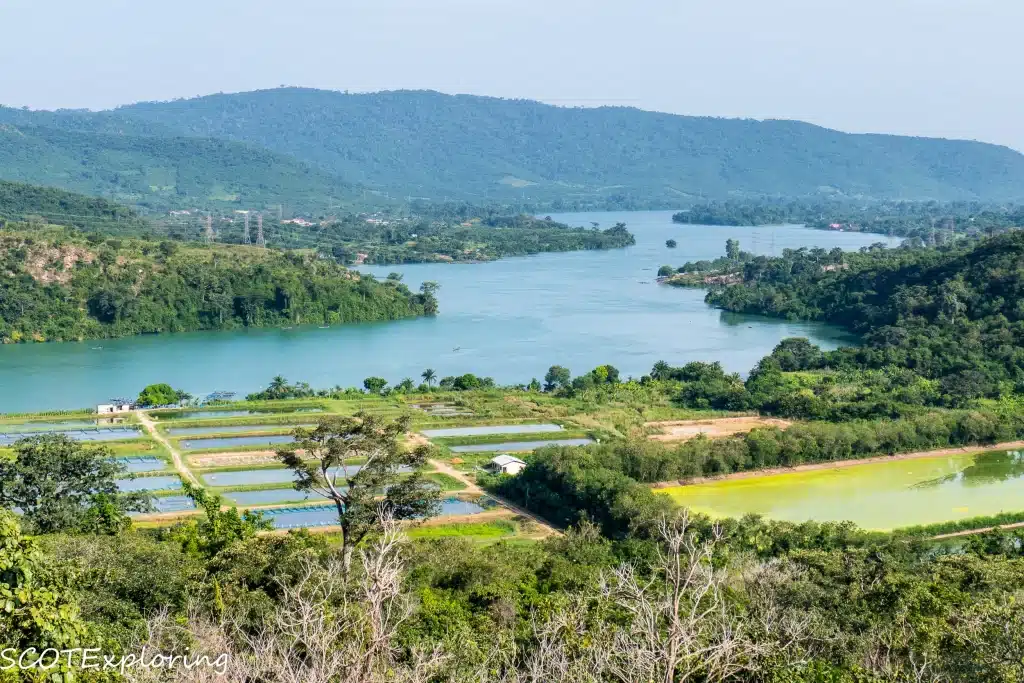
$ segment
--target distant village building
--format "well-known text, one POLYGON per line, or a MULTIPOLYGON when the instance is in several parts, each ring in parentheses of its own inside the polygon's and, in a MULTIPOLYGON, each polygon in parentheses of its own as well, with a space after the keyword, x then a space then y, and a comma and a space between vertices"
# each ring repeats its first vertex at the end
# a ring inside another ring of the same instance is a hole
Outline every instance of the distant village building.
POLYGON ((186 216, 191 215, 191 211, 187 210, 173 210, 169 212, 169 215, 174 216, 186 216))
POLYGON ((513 456, 506 454, 497 456, 490 461, 488 467, 493 471, 511 475, 517 475, 522 469, 526 467, 526 463, 522 460, 513 456))
POLYGON ((129 412, 133 410, 134 406, 130 403, 122 403, 107 404, 98 404, 96 410, 96 414, 113 414, 129 412))
POLYGON ((294 218, 281 221, 284 224, 292 224, 297 225, 303 227, 310 227, 315 225, 315 223, 311 221, 301 218, 294 218))

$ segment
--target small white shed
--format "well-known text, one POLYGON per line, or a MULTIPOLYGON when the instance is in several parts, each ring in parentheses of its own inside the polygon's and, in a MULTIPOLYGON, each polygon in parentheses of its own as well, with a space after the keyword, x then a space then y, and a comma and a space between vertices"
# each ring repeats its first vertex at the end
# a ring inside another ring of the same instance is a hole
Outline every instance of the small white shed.
POLYGON ((525 461, 510 455, 505 454, 497 456, 491 460, 489 466, 494 471, 506 474, 515 475, 519 473, 526 465, 525 461))
POLYGON ((113 414, 129 412, 133 409, 133 405, 126 403, 119 403, 117 404, 98 404, 96 411, 99 414, 113 414))

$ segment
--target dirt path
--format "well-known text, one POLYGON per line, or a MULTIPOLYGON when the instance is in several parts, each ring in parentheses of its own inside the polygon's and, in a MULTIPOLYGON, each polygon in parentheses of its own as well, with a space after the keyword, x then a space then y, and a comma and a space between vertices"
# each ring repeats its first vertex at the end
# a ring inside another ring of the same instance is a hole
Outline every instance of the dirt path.
POLYGON ((436 460, 427 460, 428 464, 432 466, 437 472, 453 477, 466 487, 464 492, 475 494, 484 494, 484 491, 464 473, 444 462, 436 460))
POLYGON ((563 532, 533 513, 511 503, 505 499, 490 492, 486 492, 482 489, 464 473, 446 463, 433 459, 426 461, 439 472, 450 476, 456 479, 467 488, 460 493, 467 493, 481 495, 486 495, 494 500, 502 506, 537 525, 539 532, 536 536, 563 535, 563 532))
POLYGON ((849 460, 833 461, 801 465, 793 467, 779 467, 733 473, 725 475, 708 477, 697 477, 692 479, 661 482, 651 484, 651 488, 669 488, 709 482, 745 479, 781 474, 785 474, 830 469, 837 469, 873 463, 909 460, 960 454, 1020 449, 1024 448, 1024 441, 1015 441, 985 446, 976 446, 942 449, 878 456, 849 460))
POLYGON ((136 414, 147 433, 155 440, 167 449, 171 456, 175 468, 184 479, 195 485, 201 485, 198 479, 185 464, 181 454, 159 431, 153 421, 145 411, 137 410, 136 414))
POLYGON ((985 527, 949 533, 934 536, 929 540, 942 540, 985 533, 996 530, 1015 529, 1024 527, 1024 522, 1019 522, 1010 524, 985 527))

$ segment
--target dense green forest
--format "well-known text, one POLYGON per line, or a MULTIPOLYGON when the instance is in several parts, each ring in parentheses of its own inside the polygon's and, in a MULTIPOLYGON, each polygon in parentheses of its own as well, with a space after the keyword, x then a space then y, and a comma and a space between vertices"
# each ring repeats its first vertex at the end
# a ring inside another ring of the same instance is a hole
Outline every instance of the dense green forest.
MULTIPOLYGON (((647 208, 684 205, 699 198, 839 196, 872 199, 961 200, 999 201, 1023 198, 1024 156, 1007 148, 974 142, 877 135, 850 135, 795 121, 763 121, 679 116, 618 107, 566 108, 525 101, 414 91, 350 94, 293 87, 158 103, 142 103, 104 112, 37 112, 0 108, 6 154, 0 157, 0 176, 49 183, 94 193, 146 194, 145 187, 175 188, 171 196, 231 198, 237 194, 244 205, 260 201, 329 205, 344 194, 331 183, 348 183, 369 189, 374 202, 391 195, 408 201, 458 199, 476 203, 531 203, 553 211, 588 207, 647 208), (110 172, 124 165, 127 179, 82 178, 82 161, 111 161, 110 172), (165 151, 163 145, 188 148, 191 159, 180 183, 166 177, 179 155, 165 151), (132 182, 135 175, 149 168, 158 179, 132 182), (290 181, 305 176, 305 196, 290 181), (248 178, 262 177, 267 188, 254 188, 248 178), (201 138, 232 141, 217 147, 201 138)), ((156 190, 148 202, 170 201, 156 190)))
POLYGON ((300 324, 335 324, 372 320, 388 320, 432 313, 438 310, 432 286, 416 294, 397 281, 375 282, 372 277, 359 275, 313 252, 284 252, 253 247, 207 246, 126 238, 107 238, 94 233, 87 236, 70 229, 12 224, 0 232, 0 271, 7 274, 0 289, 0 337, 4 342, 68 340, 163 332, 300 324))
POLYGON ((914 238, 928 244, 940 244, 957 234, 991 234, 1011 228, 1024 226, 1024 207, 1012 204, 1004 205, 975 202, 870 202, 789 200, 745 202, 735 201, 711 202, 697 205, 673 215, 673 221, 680 224, 745 226, 801 224, 820 229, 838 229, 914 238))
POLYGON ((779 371, 809 371, 798 388, 811 404, 835 392, 825 384, 844 385, 852 381, 861 388, 852 395, 859 411, 890 410, 873 405, 883 394, 869 391, 867 384, 887 384, 922 404, 961 405, 976 398, 997 399, 1024 393, 1024 311, 1019 303, 1024 282, 1024 231, 1012 230, 990 238, 962 238, 942 247, 885 249, 881 244, 855 253, 818 249, 786 250, 781 258, 755 257, 739 250, 716 261, 685 264, 677 275, 667 274, 668 283, 711 287, 705 301, 726 310, 798 319, 819 320, 837 324, 863 336, 861 346, 827 352, 793 341, 763 361, 750 376, 768 384, 777 380, 779 371))
POLYGON ((122 223, 129 228, 137 228, 144 224, 137 212, 125 206, 96 197, 92 197, 48 187, 44 187, 0 180, 0 220, 20 222, 32 217, 54 224, 65 225, 86 229, 98 229, 117 230, 122 223))

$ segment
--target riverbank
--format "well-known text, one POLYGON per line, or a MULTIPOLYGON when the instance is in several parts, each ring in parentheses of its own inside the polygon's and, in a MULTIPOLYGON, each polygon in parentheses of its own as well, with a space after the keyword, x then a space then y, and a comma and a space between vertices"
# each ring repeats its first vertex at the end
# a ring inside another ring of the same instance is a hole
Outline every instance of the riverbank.
POLYGON ((221 389, 243 395, 263 389, 275 373, 319 387, 358 386, 371 374, 395 383, 407 377, 417 380, 425 368, 433 368, 439 377, 472 372, 505 385, 542 377, 556 363, 578 374, 605 363, 615 365, 624 377, 645 375, 656 362, 719 361, 728 372, 746 373, 785 337, 805 337, 826 349, 858 343, 855 337, 831 325, 727 314, 704 304, 704 291, 652 286, 656 269, 668 257, 689 260, 712 259, 722 253, 726 239, 741 238, 745 250, 765 255, 802 247, 857 249, 870 243, 862 236, 791 227, 775 231, 775 236, 749 229, 708 228, 695 233, 670 252, 665 240, 680 236, 680 226, 671 224, 671 212, 596 212, 553 216, 554 220, 571 225, 627 223, 637 243, 624 249, 563 252, 510 258, 459 268, 446 263, 359 267, 382 281, 396 270, 413 291, 426 281, 438 282, 439 315, 372 322, 288 328, 272 327, 138 336, 104 341, 0 346, 0 386, 14 388, 0 395, 0 412, 30 412, 95 405, 115 396, 135 395, 145 384, 173 379, 176 387, 197 396, 221 389), (688 334, 665 334, 675 326, 684 326, 688 334))

